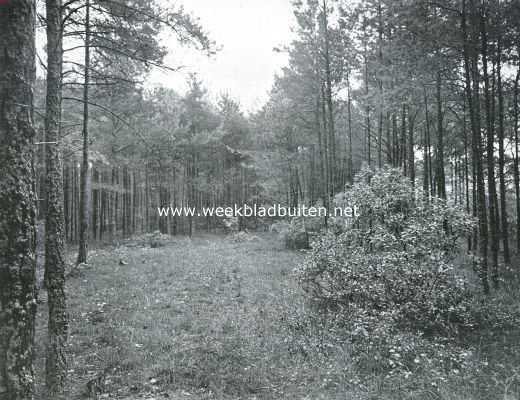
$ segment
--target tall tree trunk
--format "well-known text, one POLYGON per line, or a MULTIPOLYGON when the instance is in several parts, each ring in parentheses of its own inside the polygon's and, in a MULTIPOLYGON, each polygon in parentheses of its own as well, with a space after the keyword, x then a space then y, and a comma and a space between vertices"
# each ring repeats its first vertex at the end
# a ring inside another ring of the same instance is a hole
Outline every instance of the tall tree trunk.
POLYGON ((353 181, 353 159, 352 136, 353 133, 352 128, 352 108, 351 93, 351 89, 349 75, 348 73, 347 75, 348 97, 347 102, 348 124, 348 141, 349 145, 348 152, 348 178, 350 183, 354 182, 353 181))
POLYGON ((408 140, 408 166, 411 184, 415 189, 415 167, 414 146, 414 128, 415 116, 412 116, 409 111, 408 140))
POLYGON ((89 220, 89 136, 88 128, 89 116, 89 95, 90 73, 90 0, 86 0, 85 33, 84 77, 83 98, 83 146, 81 172, 80 185, 80 194, 79 221, 80 225, 79 234, 79 246, 78 251, 77 264, 83 263, 87 263, 88 249, 88 240, 89 234, 88 230, 89 220))
MULTIPOLYGON (((465 200, 466 212, 470 215, 470 208, 469 185, 469 173, 468 150, 468 138, 466 118, 466 105, 467 101, 465 97, 464 100, 463 123, 464 154, 464 170, 465 196, 465 200)), ((472 239, 471 234, 468 237, 468 251, 472 251, 472 239)))
POLYGON ((520 64, 519 64, 516 75, 514 85, 513 115, 514 121, 514 142, 515 146, 514 159, 514 179, 516 199, 516 211, 517 215, 516 226, 516 231, 517 251, 520 252, 520 183, 519 160, 519 107, 518 102, 519 98, 518 94, 519 90, 520 72, 520 64))
MULTIPOLYGON (((378 163, 378 167, 381 168, 382 166, 382 142, 383 120, 383 80, 381 76, 378 77, 379 93, 379 107, 378 136, 378 146, 377 151, 378 163)), ((383 53, 382 49, 383 43, 383 30, 382 7, 381 0, 379 0, 377 5, 378 11, 377 10, 378 16, 378 57, 380 65, 383 66, 383 53)))
POLYGON ((486 115, 487 147, 487 167, 488 189, 489 215, 489 224, 491 243, 491 259, 492 265, 491 278, 494 286, 498 287, 498 258, 499 242, 497 222, 497 198, 495 177, 494 146, 494 133, 492 109, 492 98, 490 90, 490 86, 488 70, 488 57, 487 18, 486 11, 481 8, 480 13, 481 45, 482 61, 486 115))
POLYGON ((438 135, 437 140, 437 156, 436 165, 437 191, 437 195, 443 199, 446 199, 446 189, 444 165, 444 143, 443 120, 442 99, 441 94, 442 86, 441 71, 438 69, 436 79, 436 87, 437 109, 437 131, 438 135))
POLYGON ((99 172, 94 166, 92 169, 92 217, 91 221, 92 235, 92 239, 95 240, 97 239, 98 230, 99 226, 98 222, 99 216, 99 194, 100 192, 98 188, 99 178, 99 172))
POLYGON ((34 188, 35 184, 33 165, 33 143, 35 132, 33 125, 33 89, 35 78, 35 2, 30 0, 4 1, 0 7, 0 205, 0 398, 8 400, 32 400, 34 389, 33 355, 36 302, 35 269, 36 265, 35 242, 35 221, 36 209, 34 188))
POLYGON ((408 175, 407 164, 408 164, 407 155, 407 150, 406 146, 407 142, 407 132, 406 123, 407 119, 406 104, 402 104, 402 115, 401 138, 401 147, 400 161, 403 167, 403 173, 405 176, 408 175))
POLYGON ((428 102, 427 98, 426 87, 424 87, 424 99, 425 117, 424 140, 424 149, 423 156, 424 160, 423 162, 424 166, 423 181, 423 188, 425 197, 429 198, 430 192, 430 144, 429 120, 428 107, 428 102))
POLYGON ((336 167, 337 169, 336 152, 335 125, 332 94, 332 85, 330 53, 330 44, 328 22, 328 12, 326 0, 323 0, 323 27, 325 43, 325 67, 326 89, 327 117, 328 119, 327 124, 329 137, 330 155, 330 176, 331 188, 330 186, 331 195, 333 195, 337 186, 336 167))
POLYGON ((329 149, 327 129, 328 124, 327 122, 324 87, 325 86, 321 85, 321 94, 320 101, 321 113, 322 145, 324 158, 325 174, 324 206, 328 209, 331 190, 330 177, 331 178, 329 149))
POLYGON ((428 165, 428 159, 427 136, 427 132, 425 128, 423 131, 423 194, 425 199, 428 199, 429 191, 429 186, 428 165))
MULTIPOLYGON (((504 121, 504 102, 501 72, 502 56, 502 45, 501 28, 499 25, 498 30, 497 61, 497 80, 498 102, 498 117, 499 121, 498 125, 499 157, 499 179, 500 201, 501 229, 503 245, 504 262, 507 266, 511 263, 509 245, 508 223, 506 193, 506 187, 504 171, 505 165, 505 161, 504 138, 505 134, 504 121)), ((500 10, 498 10, 499 20, 500 25, 500 10)))
MULTIPOLYGON (((319 95, 316 99, 315 120, 315 127, 318 134, 318 140, 319 162, 319 169, 321 185, 320 186, 321 190, 320 194, 322 198, 323 206, 327 207, 328 203, 327 198, 328 200, 327 178, 326 180, 327 175, 326 171, 325 154, 323 140, 323 135, 322 128, 320 120, 320 110, 321 100, 319 95)), ((327 223, 327 219, 325 216, 325 223, 327 223)))
POLYGON ((366 150, 367 160, 369 167, 371 164, 371 139, 370 116, 370 105, 368 95, 369 97, 369 85, 368 62, 368 44, 367 27, 367 23, 365 20, 364 25, 364 81, 365 85, 366 105, 366 111, 365 120, 366 128, 365 126, 366 138, 366 150))
POLYGON ((67 323, 65 288, 65 266, 63 192, 63 183, 60 124, 61 120, 61 85, 62 63, 62 0, 47 0, 46 4, 47 26, 47 49, 48 55, 47 76, 46 113, 45 125, 47 141, 49 142, 46 161, 47 181, 47 210, 45 224, 45 284, 48 294, 48 335, 46 369, 46 383, 48 398, 59 398, 63 391, 66 375, 66 360, 64 352, 67 339, 67 323))
MULTIPOLYGON (((476 180, 476 205, 479 224, 479 252, 480 256, 479 267, 479 276, 485 293, 489 293, 488 270, 488 242, 487 219, 484 178, 482 162, 482 146, 480 130, 480 107, 479 84, 478 55, 475 36, 479 36, 474 31, 471 40, 468 36, 466 18, 466 0, 462 0, 462 8, 461 21, 463 36, 463 48, 466 98, 467 98, 472 130, 472 156, 474 165, 476 180)), ((475 5, 475 0, 470 0, 472 20, 473 26, 478 19, 478 12, 475 5)))
POLYGON ((391 164, 395 167, 399 167, 399 145, 397 127, 397 117, 395 111, 392 115, 392 131, 393 153, 393 164, 391 164))

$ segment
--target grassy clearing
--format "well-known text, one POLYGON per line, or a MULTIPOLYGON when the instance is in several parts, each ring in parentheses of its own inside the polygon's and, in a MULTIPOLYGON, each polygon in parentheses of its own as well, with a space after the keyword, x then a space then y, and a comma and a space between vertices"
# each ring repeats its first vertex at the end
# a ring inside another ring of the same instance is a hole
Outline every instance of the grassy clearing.
MULTIPOLYGON (((89 265, 73 273, 68 281, 67 291, 70 313, 70 391, 68 399, 82 398, 88 387, 98 387, 101 398, 167 398, 214 399, 243 398, 259 399, 278 398, 335 398, 321 395, 335 366, 330 358, 309 358, 305 352, 295 351, 290 342, 290 328, 284 321, 299 313, 305 302, 291 273, 303 254, 283 250, 276 239, 265 237, 238 244, 227 238, 214 236, 193 239, 178 239, 166 247, 154 248, 120 246, 92 251, 89 265)), ((39 337, 45 337, 46 308, 39 308, 39 337)), ((38 365, 43 369, 43 346, 40 342, 38 365)), ((335 385, 326 391, 341 393, 335 385)))
MULTIPOLYGON (((489 338, 483 334, 478 356, 489 361, 488 366, 475 380, 465 382, 447 372, 445 383, 427 390, 433 378, 426 369, 395 385, 380 372, 373 353, 367 353, 363 369, 354 364, 349 342, 324 312, 316 314, 299 288, 292 271, 303 259, 305 253, 285 250, 275 237, 263 236, 238 243, 227 237, 206 236, 192 239, 174 239, 168 246, 155 248, 135 242, 92 250, 90 264, 73 271, 68 280, 67 290, 70 316, 69 371, 68 400, 86 398, 88 391, 97 392, 98 398, 139 399, 393 399, 401 398, 450 399, 503 398, 504 387, 517 372, 518 348, 512 338, 518 338, 518 332, 499 333, 489 331, 489 338), (502 388, 499 396, 493 396, 494 388, 502 388)), ((43 381, 45 322, 47 313, 45 301, 38 310, 38 357, 36 364, 39 382, 43 381)))

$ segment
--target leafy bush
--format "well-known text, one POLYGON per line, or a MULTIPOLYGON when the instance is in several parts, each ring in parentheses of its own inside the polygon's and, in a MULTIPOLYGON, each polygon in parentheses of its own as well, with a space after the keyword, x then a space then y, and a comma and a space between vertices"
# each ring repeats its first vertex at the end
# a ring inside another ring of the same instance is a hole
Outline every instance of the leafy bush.
POLYGON ((314 242, 312 252, 298 271, 305 289, 317 299, 331 304, 355 305, 373 315, 395 312, 395 323, 430 334, 449 331, 467 320, 469 304, 472 296, 466 280, 454 272, 453 261, 459 250, 459 238, 472 231, 475 221, 461 209, 438 199, 425 200, 421 192, 414 189, 407 178, 395 169, 383 169, 375 173, 365 168, 356 178, 353 187, 335 197, 335 207, 358 206, 360 216, 353 218, 334 218, 334 230, 325 233, 314 242))

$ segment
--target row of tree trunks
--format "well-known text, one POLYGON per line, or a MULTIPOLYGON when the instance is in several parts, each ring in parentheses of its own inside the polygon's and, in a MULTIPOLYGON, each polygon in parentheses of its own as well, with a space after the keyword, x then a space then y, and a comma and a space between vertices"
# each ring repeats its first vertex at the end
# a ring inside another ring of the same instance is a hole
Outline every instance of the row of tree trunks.
MULTIPOLYGON (((209 193, 198 189, 195 183, 197 179, 196 158, 186 164, 181 177, 176 169, 146 168, 145 171, 131 170, 128 166, 116 167, 94 165, 87 171, 90 191, 89 196, 92 200, 87 211, 89 216, 90 238, 94 240, 113 240, 133 234, 158 230, 168 234, 194 234, 195 222, 200 226, 200 218, 187 216, 159 217, 157 207, 196 207, 198 211, 204 207, 232 206, 245 204, 253 194, 247 168, 225 162, 221 168, 228 168, 228 173, 224 179, 226 183, 221 192, 209 193)), ((79 230, 80 182, 80 166, 76 163, 68 163, 63 167, 64 209, 64 227, 65 237, 74 244, 80 240, 79 230)), ((291 201, 295 207, 305 195, 299 171, 296 167, 291 174, 292 180, 291 201)), ((206 228, 210 231, 214 231, 217 225, 217 217, 206 217, 206 228)), ((245 228, 245 221, 241 221, 241 228, 245 228)))

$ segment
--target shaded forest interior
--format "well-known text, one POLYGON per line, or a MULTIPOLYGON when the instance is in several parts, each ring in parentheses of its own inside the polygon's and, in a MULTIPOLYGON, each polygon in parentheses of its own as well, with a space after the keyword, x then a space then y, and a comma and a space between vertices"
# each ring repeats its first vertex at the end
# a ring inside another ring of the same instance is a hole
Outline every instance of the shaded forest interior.
MULTIPOLYGON (((401 168, 411 182, 430 196, 437 196, 462 205, 480 221, 480 233, 468 242, 496 271, 500 248, 506 263, 510 261, 510 249, 520 246, 518 150, 518 2, 386 2, 382 0, 361 2, 355 6, 338 2, 295 2, 296 38, 289 47, 275 50, 289 52, 289 63, 276 78, 267 102, 260 111, 244 115, 238 102, 223 94, 214 105, 197 77, 192 75, 185 96, 165 88, 147 89, 143 82, 150 65, 160 62, 163 50, 146 28, 153 22, 139 19, 127 9, 115 10, 93 3, 89 21, 70 20, 65 38, 63 97, 63 120, 61 127, 64 151, 63 177, 66 238, 77 243, 81 224, 83 149, 88 146, 87 200, 88 238, 101 239, 160 229, 164 233, 191 234, 194 220, 199 229, 214 230, 220 223, 214 218, 158 217, 157 206, 215 206, 280 203, 292 207, 302 204, 330 206, 331 200, 365 163, 374 167, 389 165, 401 168), (86 47, 76 42, 84 39, 84 24, 89 24, 90 58, 81 63, 70 54, 86 47), (85 108, 89 108, 88 140, 84 143, 85 108), (156 44, 155 53, 136 56, 140 52, 150 52, 149 41, 156 44), (84 80, 87 60, 89 65, 88 87, 84 80), (123 54, 115 50, 116 44, 127 47, 123 54), (118 29, 108 24, 125 21, 118 29), (85 86, 89 89, 85 103, 85 86)), ((39 216, 45 215, 45 159, 48 146, 42 118, 38 128, 39 216)), ((200 30, 194 33, 199 46, 211 53, 215 47, 200 30)), ((44 109, 44 82, 39 80, 36 98, 37 109, 44 109)))
MULTIPOLYGON (((219 326, 215 343, 194 350, 201 363, 211 355, 218 366, 228 337, 251 351, 236 364, 250 369, 253 358, 267 369, 269 351, 280 355, 275 385, 251 384, 252 372, 245 378, 230 364, 227 374, 244 378, 235 388, 211 368, 200 373, 192 364, 180 372, 167 363, 165 386, 181 381, 223 399, 268 391, 264 398, 283 397, 277 389, 291 381, 283 369, 301 359, 309 365, 337 361, 321 371, 322 389, 333 398, 352 392, 361 398, 462 398, 466 390, 481 400, 520 394, 519 354, 514 344, 520 322, 518 291, 520 239, 519 93, 520 75, 520 0, 294 0, 294 40, 272 50, 287 55, 287 64, 276 74, 264 105, 247 111, 229 94, 212 95, 198 75, 190 73, 185 94, 148 81, 154 69, 176 76, 181 67, 167 64, 168 47, 159 39, 166 32, 179 43, 210 57, 219 57, 219 46, 196 18, 179 5, 159 0, 9 0, 0 2, 0 344, 0 400, 30 400, 34 393, 35 325, 39 292, 46 292, 47 336, 45 347, 45 392, 48 399, 59 399, 66 390, 69 324, 89 332, 91 319, 83 326, 67 317, 66 293, 71 287, 87 299, 92 294, 77 279, 87 276, 107 293, 115 288, 106 283, 117 280, 138 286, 131 272, 150 267, 149 286, 166 290, 153 271, 169 274, 169 257, 188 257, 200 263, 197 277, 192 276, 184 258, 178 265, 188 287, 185 298, 218 294, 230 321, 235 311, 251 334, 244 342, 236 325, 219 326), (331 218, 301 219, 188 216, 159 216, 159 207, 231 207, 236 204, 326 207, 358 205, 362 215, 351 220, 331 218), (274 288, 281 279, 288 287, 276 287, 269 318, 263 307, 264 296, 248 281, 254 296, 245 301, 241 274, 252 274, 256 251, 269 267, 259 277, 274 288), (129 262, 126 256, 148 254, 150 233, 173 247, 154 252, 152 264, 129 262), (248 320, 242 306, 270 327, 263 331, 273 342, 251 339, 262 326, 248 320), (289 250, 306 249, 305 258, 280 246, 260 231, 278 231, 289 250), (44 271, 43 282, 37 282, 37 240, 44 271), (277 251, 294 273, 273 266, 277 251), (36 47, 35 32, 47 37, 42 51, 36 47), (232 298, 221 296, 226 285, 239 294, 232 298), (98 276, 89 269, 118 265, 98 276), (233 233, 206 241, 206 233, 233 233), (94 251, 88 246, 114 248, 94 251), (207 279, 202 288, 196 279, 207 279), (236 260, 245 265, 229 267, 236 260)), ((168 322, 182 324, 190 338, 202 334, 187 322, 168 314, 168 322)), ((306 385, 312 386, 314 377, 299 372, 306 385)), ((216 332, 209 324, 203 325, 208 338, 216 332)), ((112 329, 102 317, 102 329, 112 329)))

